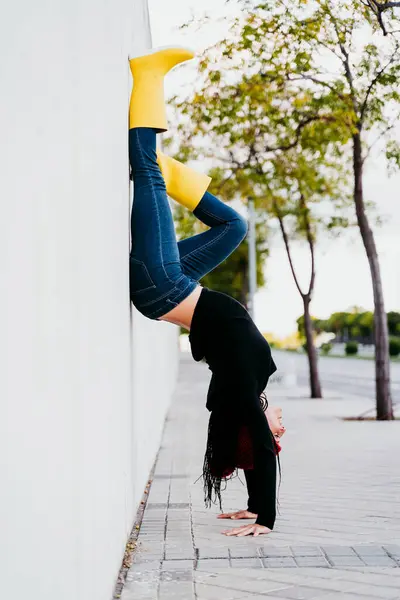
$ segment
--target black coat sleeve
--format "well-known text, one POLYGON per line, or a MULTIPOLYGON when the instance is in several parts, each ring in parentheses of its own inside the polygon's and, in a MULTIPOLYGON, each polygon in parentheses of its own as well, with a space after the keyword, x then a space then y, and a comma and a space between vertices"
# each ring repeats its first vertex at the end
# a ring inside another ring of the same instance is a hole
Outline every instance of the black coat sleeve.
POLYGON ((246 423, 249 428, 251 437, 253 444, 254 467, 253 472, 250 476, 252 480, 251 487, 251 493, 249 499, 253 508, 258 508, 255 511, 258 515, 256 523, 266 526, 273 530, 276 516, 276 455, 271 432, 266 418, 260 404, 258 396, 245 399, 245 404, 244 408, 246 423))
POLYGON ((255 478, 255 474, 253 469, 245 469, 244 473, 246 481, 248 495, 247 510, 253 513, 258 514, 258 502, 257 483, 257 479, 255 478))

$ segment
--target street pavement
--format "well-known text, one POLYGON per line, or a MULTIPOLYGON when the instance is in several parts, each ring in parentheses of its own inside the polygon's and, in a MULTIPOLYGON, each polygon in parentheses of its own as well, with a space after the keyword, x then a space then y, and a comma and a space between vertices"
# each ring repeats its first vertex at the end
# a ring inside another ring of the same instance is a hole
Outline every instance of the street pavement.
MULTIPOLYGON (((338 391, 345 397, 349 394, 363 398, 366 402, 366 406, 374 406, 375 390, 375 364, 373 360, 349 357, 343 358, 326 356, 320 356, 318 364, 321 382, 322 386, 330 391, 338 391)), ((308 364, 307 355, 288 352, 275 351, 276 359, 283 369, 296 374, 299 385, 308 386, 308 364)), ((400 362, 391 362, 391 385, 393 401, 400 405, 400 362)))
MULTIPOLYGON (((278 352, 274 355, 279 370, 267 390, 270 404, 282 405, 286 430, 281 454, 282 480, 279 492, 279 514, 273 533, 255 537, 227 537, 220 533, 224 529, 251 522, 217 520, 218 507, 204 508, 201 480, 195 482, 201 473, 209 412, 204 407, 210 373, 205 365, 194 363, 189 354, 184 353, 181 360, 179 381, 167 420, 131 567, 120 600, 198 600, 271 599, 355 600, 400 599, 400 422, 343 421, 342 417, 354 416, 364 411, 366 406, 364 395, 340 394, 337 389, 326 389, 325 400, 307 400, 307 387, 285 385, 285 369, 289 367, 278 352)), ((224 511, 246 508, 246 497, 243 475, 229 482, 223 494, 224 511)), ((343 372, 338 358, 338 376, 343 372)))

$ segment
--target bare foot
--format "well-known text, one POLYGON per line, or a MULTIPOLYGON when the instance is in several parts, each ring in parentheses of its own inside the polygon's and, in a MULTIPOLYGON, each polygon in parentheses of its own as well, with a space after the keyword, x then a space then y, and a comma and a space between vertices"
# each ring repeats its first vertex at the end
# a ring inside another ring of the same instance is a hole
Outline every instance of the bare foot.
POLYGON ((249 535, 253 534, 253 536, 257 536, 261 534, 269 534, 272 530, 265 526, 257 524, 249 524, 251 525, 246 525, 228 530, 223 531, 220 533, 230 536, 235 536, 240 537, 249 535))
POLYGON ((250 512, 246 510, 242 510, 238 511, 229 513, 222 513, 217 516, 217 518, 222 519, 256 519, 258 515, 254 513, 250 512))

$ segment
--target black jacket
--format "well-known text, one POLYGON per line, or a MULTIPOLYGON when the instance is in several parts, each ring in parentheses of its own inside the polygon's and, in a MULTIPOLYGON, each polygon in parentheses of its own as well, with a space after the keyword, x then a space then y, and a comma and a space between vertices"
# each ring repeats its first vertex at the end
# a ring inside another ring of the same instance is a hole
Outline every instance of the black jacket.
POLYGON ((237 301, 225 294, 203 288, 194 312, 189 338, 193 357, 197 362, 205 358, 212 373, 206 406, 211 413, 210 421, 214 425, 209 430, 209 442, 213 449, 209 455, 224 463, 235 456, 238 437, 238 428, 242 425, 248 425, 253 445, 254 469, 250 476, 252 486, 248 480, 249 504, 251 510, 258 513, 257 523, 273 528, 276 514, 276 454, 272 434, 260 402, 260 395, 266 387, 269 378, 276 370, 269 345, 257 328, 246 309, 237 301))

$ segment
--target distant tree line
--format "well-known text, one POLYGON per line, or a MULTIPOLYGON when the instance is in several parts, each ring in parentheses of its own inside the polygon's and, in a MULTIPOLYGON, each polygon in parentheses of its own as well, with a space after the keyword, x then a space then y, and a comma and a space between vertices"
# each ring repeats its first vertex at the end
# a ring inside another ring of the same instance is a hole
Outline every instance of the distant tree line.
MULTIPOLYGON (((374 344, 374 332, 373 328, 374 318, 372 311, 363 311, 358 308, 350 312, 336 312, 330 315, 329 319, 323 319, 313 318, 313 323, 314 331, 318 334, 325 332, 335 334, 334 342, 343 342, 354 341, 364 344, 374 344)), ((400 312, 392 311, 387 313, 387 320, 389 336, 400 338, 400 312)), ((305 338, 304 318, 302 315, 297 321, 299 334, 305 338)))

